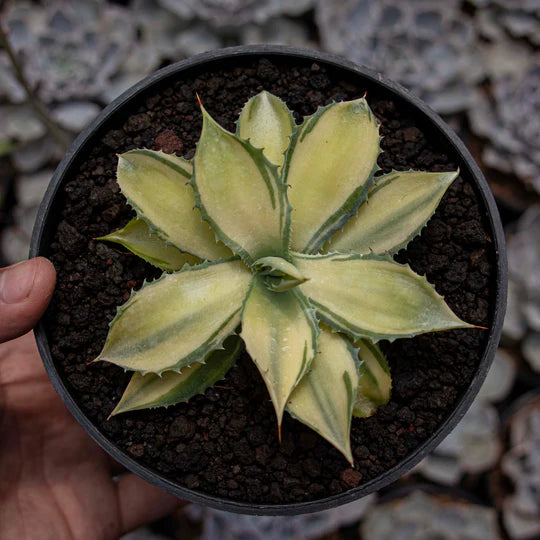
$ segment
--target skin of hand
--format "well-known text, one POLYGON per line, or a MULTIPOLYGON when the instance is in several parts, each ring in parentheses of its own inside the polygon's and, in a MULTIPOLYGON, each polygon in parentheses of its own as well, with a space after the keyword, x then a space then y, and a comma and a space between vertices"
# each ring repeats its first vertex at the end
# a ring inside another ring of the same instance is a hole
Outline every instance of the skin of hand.
POLYGON ((55 283, 55 267, 47 260, 40 257, 0 270, 0 540, 106 540, 113 539, 141 525, 163 517, 180 506, 182 502, 130 473, 119 474, 121 469, 86 433, 72 417, 50 383, 37 350, 31 329, 39 319, 50 301, 55 283))

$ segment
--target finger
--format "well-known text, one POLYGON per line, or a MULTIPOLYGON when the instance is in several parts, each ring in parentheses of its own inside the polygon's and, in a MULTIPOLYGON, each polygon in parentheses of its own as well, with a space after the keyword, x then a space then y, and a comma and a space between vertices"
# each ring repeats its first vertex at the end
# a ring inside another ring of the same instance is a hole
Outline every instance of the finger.
POLYGON ((186 503, 150 484, 134 474, 130 473, 119 477, 117 487, 118 497, 122 528, 122 532, 126 533, 142 525, 150 523, 159 519, 169 514, 186 503))
POLYGON ((29 331, 37 322, 47 307, 53 292, 56 277, 53 265, 46 258, 38 257, 0 270, 0 330, 0 342, 13 339, 29 331))

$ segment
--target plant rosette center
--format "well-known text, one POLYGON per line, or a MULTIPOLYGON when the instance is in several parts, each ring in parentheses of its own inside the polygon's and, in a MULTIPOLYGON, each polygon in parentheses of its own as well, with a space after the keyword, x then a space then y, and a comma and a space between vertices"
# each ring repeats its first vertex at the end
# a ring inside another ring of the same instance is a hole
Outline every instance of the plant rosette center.
POLYGON ((303 283, 307 280, 293 264, 280 257, 273 257, 264 257, 256 261, 253 265, 265 286, 271 291, 278 292, 284 292, 294 288, 303 283))
POLYGON ((236 134, 224 130, 201 105, 204 126, 192 161, 148 149, 133 150, 119 156, 116 180, 137 216, 122 229, 99 239, 118 243, 165 272, 159 279, 142 285, 117 312, 98 361, 107 361, 135 372, 112 415, 145 408, 161 407, 187 401, 225 377, 244 345, 263 378, 274 407, 279 431, 285 411, 314 430, 338 449, 352 465, 350 434, 352 416, 367 417, 390 399, 391 373, 377 342, 443 330, 473 327, 457 317, 427 280, 391 258, 423 229, 458 172, 395 171, 380 175, 377 161, 380 151, 379 125, 364 98, 327 105, 298 125, 282 100, 264 91, 247 101, 237 122, 236 134))

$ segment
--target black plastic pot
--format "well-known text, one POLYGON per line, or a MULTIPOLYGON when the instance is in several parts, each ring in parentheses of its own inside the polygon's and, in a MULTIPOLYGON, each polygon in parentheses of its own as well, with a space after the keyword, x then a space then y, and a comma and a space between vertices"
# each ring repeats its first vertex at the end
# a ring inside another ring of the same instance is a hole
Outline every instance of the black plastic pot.
POLYGON ((463 144, 436 113, 398 84, 385 80, 380 74, 337 57, 313 51, 265 45, 233 48, 209 52, 164 68, 135 85, 103 110, 96 120, 80 134, 67 153, 57 169, 41 205, 32 237, 30 256, 47 255, 54 230, 54 218, 58 213, 60 188, 87 153, 93 142, 112 120, 128 111, 133 101, 194 73, 240 63, 247 59, 289 57, 292 62, 316 62, 333 70, 339 70, 343 77, 361 84, 369 92, 377 89, 386 93, 397 103, 415 110, 419 124, 430 136, 441 140, 461 169, 461 173, 475 184, 483 210, 487 216, 489 231, 497 255, 496 266, 495 306, 492 310, 492 323, 484 352, 476 373, 470 385, 442 426, 427 440, 397 465, 380 476, 352 490, 320 500, 302 503, 282 505, 259 505, 226 500, 187 489, 134 460, 112 443, 85 415, 66 386, 53 361, 44 324, 40 323, 36 329, 37 344, 52 383, 70 411, 96 442, 121 464, 151 483, 181 498, 228 511, 250 514, 278 515, 307 513, 326 509, 350 502, 386 486, 407 472, 435 447, 455 426, 465 413, 483 382, 492 360, 500 337, 506 303, 507 271, 503 230, 493 197, 480 170, 463 144))

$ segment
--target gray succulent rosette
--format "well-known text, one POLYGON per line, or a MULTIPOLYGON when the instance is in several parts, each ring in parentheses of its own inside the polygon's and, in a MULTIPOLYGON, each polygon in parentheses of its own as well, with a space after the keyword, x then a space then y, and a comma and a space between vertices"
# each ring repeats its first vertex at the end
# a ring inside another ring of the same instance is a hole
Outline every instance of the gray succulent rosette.
POLYGON ((425 0, 403 3, 386 0, 375 2, 368 0, 345 0, 338 3, 321 0, 317 3, 316 18, 320 31, 322 43, 325 48, 372 68, 397 81, 420 96, 439 112, 446 114, 453 113, 466 109, 472 103, 474 87, 483 77, 483 69, 477 53, 475 33, 470 20, 460 16, 460 2, 453 0, 442 2, 425 0))

